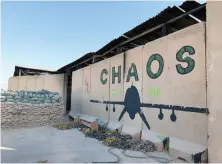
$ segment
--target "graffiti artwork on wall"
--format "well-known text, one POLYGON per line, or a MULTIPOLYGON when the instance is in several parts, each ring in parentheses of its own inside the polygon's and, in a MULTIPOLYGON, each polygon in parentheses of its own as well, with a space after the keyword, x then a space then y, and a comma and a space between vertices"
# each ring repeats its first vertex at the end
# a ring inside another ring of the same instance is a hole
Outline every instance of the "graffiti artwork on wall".
MULTIPOLYGON (((113 112, 115 112, 115 105, 123 105, 124 107, 120 115, 118 120, 120 121, 125 113, 127 112, 132 120, 134 119, 136 114, 139 114, 141 118, 146 125, 149 130, 150 126, 146 118, 141 109, 143 107, 153 109, 159 109, 158 117, 161 121, 164 117, 162 110, 170 110, 173 112, 170 116, 171 121, 174 122, 177 120, 177 115, 176 117, 175 111, 191 112, 204 114, 208 114, 209 112, 207 108, 188 107, 173 105, 157 104, 141 103, 139 93, 135 86, 131 85, 127 90, 125 94, 124 102, 112 101, 108 101, 90 100, 90 102, 95 103, 101 103, 106 104, 106 111, 108 111, 108 104, 113 104, 113 112)), ((176 69, 178 74, 183 75, 189 74, 193 70, 195 66, 195 62, 192 58, 183 56, 186 52, 190 55, 195 55, 195 49, 191 46, 183 46, 176 54, 176 58, 178 62, 187 63, 187 67, 183 67, 180 63, 176 65, 176 69)), ((160 54, 152 54, 148 60, 146 66, 146 72, 149 77, 154 80, 160 77, 163 71, 164 67, 164 60, 160 54), (154 74, 151 68, 153 61, 157 61, 159 64, 159 69, 154 74)), ((139 81, 139 77, 137 71, 136 65, 132 62, 127 74, 126 82, 130 82, 130 78, 133 77, 135 81, 139 81)), ((115 84, 115 79, 118 78, 118 83, 121 83, 121 66, 118 66, 118 70, 119 71, 115 72, 115 67, 112 67, 112 84, 115 84)), ((101 84, 105 85, 108 81, 107 78, 104 78, 104 75, 108 75, 108 71, 106 69, 102 69, 100 78, 101 84)), ((152 93, 159 95, 160 91, 159 89, 155 89, 147 92, 152 93)))
POLYGON ((87 79, 86 77, 85 82, 86 92, 89 92, 89 84, 87 79))
POLYGON ((125 113, 127 112, 132 120, 134 119, 136 114, 139 114, 141 118, 146 125, 149 130, 150 128, 150 126, 146 118, 141 109, 141 107, 153 108, 154 109, 159 109, 159 112, 158 117, 161 121, 164 117, 162 110, 172 110, 172 114, 170 116, 171 121, 174 122, 178 119, 177 118, 175 112, 175 111, 192 112, 197 113, 208 114, 209 112, 207 108, 187 107, 174 105, 154 104, 145 103, 141 103, 139 93, 136 87, 132 85, 131 87, 127 89, 124 100, 124 102, 118 101, 106 101, 90 100, 90 102, 95 103, 99 103, 106 104, 106 111, 108 111, 108 104, 112 104, 113 106, 113 113, 116 110, 115 105, 123 105, 124 107, 120 115, 118 120, 120 121, 125 113))
POLYGON ((157 97, 161 95, 161 89, 159 88, 151 87, 149 88, 148 89, 148 96, 152 97, 150 96, 154 97, 157 97))
MULTIPOLYGON (((147 96, 152 97, 157 97, 161 96, 161 88, 157 87, 149 87, 147 91, 147 96)), ((110 89, 110 95, 113 97, 122 97, 123 95, 123 88, 118 88, 116 89, 110 89)))

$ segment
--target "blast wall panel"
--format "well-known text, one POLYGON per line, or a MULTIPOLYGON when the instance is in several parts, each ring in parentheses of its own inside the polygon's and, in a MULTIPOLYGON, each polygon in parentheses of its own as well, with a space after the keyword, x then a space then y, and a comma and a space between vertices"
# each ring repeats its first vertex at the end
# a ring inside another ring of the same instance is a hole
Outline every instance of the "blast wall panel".
POLYGON ((91 89, 91 73, 90 66, 86 66, 88 67, 84 67, 83 70, 83 82, 82 80, 83 84, 82 86, 83 88, 82 103, 82 110, 83 114, 90 115, 92 115, 91 109, 91 105, 89 100, 91 95, 90 96, 91 92, 90 93, 91 89))
MULTIPOLYGON (((110 81, 109 77, 110 63, 110 59, 105 59, 107 60, 104 60, 95 64, 91 65, 91 100, 109 101, 109 93, 110 81)), ((108 120, 109 118, 109 114, 106 110, 106 105, 102 104, 95 103, 91 103, 92 113, 93 116, 96 116, 101 118, 105 120, 108 120)), ((107 105, 108 109, 110 109, 110 105, 107 105)))
POLYGON ((207 74, 207 84, 208 88, 207 93, 207 102, 210 113, 208 117, 208 131, 209 137, 208 141, 209 157, 209 163, 222 163, 222 146, 221 148, 222 142, 221 140, 222 136, 222 127, 221 129, 222 121, 222 84, 222 72, 221 74, 222 67, 221 63, 222 59, 222 40, 221 42, 222 35, 221 31, 222 27, 222 22, 217 20, 221 20, 222 10, 222 1, 207 1, 207 18, 206 27, 207 49, 207 70, 206 68, 207 74))
MULTIPOLYGON (((124 94, 125 96, 124 89, 124 67, 124 53, 120 54, 111 58, 110 59, 110 67, 109 71, 110 85, 110 101, 113 102, 113 101, 122 102, 124 101, 124 94)), ((124 108, 124 106, 122 105, 110 105, 109 111, 110 113, 110 120, 113 121, 118 121, 120 115, 124 108)), ((121 122, 125 121, 124 120, 124 118, 122 118, 121 122)))
POLYGON ((44 89, 51 91, 55 91, 59 93, 61 95, 63 95, 64 85, 64 74, 58 74, 56 75, 45 75, 44 84, 44 89))
POLYGON ((124 86, 125 99, 127 97, 127 101, 125 105, 127 112, 124 116, 124 124, 132 126, 136 126, 137 128, 142 129, 142 120, 139 114, 142 110, 142 108, 140 108, 140 103, 142 103, 142 57, 143 45, 139 47, 135 48, 126 52, 125 67, 126 73, 125 71, 124 86), (130 91, 132 87, 136 88, 135 93, 134 90, 130 91), (138 93, 138 100, 136 94, 137 91, 138 93), (128 96, 127 96, 127 91, 129 92, 128 96), (131 113, 133 115, 130 117, 131 113), (137 105, 138 102, 138 107, 137 105))
POLYGON ((80 70, 73 72, 73 94, 77 95, 78 99, 71 102, 85 108, 81 112, 88 115, 89 114, 96 117, 100 117, 106 120, 117 121, 121 118, 120 122, 129 127, 136 127, 139 129, 146 129, 150 128, 152 131, 160 133, 167 136, 177 137, 189 141, 205 145, 207 144, 206 84, 205 67, 205 23, 199 23, 144 45, 91 65, 80 70))
POLYGON ((152 130, 170 136, 178 137, 184 139, 194 142, 206 145, 207 143, 207 118, 206 114, 191 112, 188 111, 189 107, 206 108, 206 89, 205 82, 206 84, 205 73, 205 42, 204 38, 205 32, 204 23, 200 23, 198 24, 187 28, 163 38, 154 41, 145 45, 143 55, 143 103, 158 104, 160 105, 188 107, 187 111, 168 110, 157 108, 144 108, 145 115, 149 121, 152 130), (171 120, 171 114, 174 112, 177 120, 171 120), (159 120, 158 116, 162 112, 164 117, 159 120), (154 61, 149 66, 149 60, 151 61, 153 56, 154 61), (150 72, 152 72, 157 76, 152 76, 150 72), (160 69, 162 65, 163 69, 160 69))
POLYGON ((72 72, 72 87, 71 104, 71 109, 73 113, 83 113, 82 108, 83 105, 82 104, 83 100, 82 102, 83 88, 83 69, 80 69, 74 72, 72 72))
POLYGON ((52 92, 57 92, 62 96, 63 96, 64 88, 64 74, 58 74, 54 75, 47 75, 29 76, 18 76, 9 78, 8 83, 10 84, 8 88, 10 89, 8 90, 14 90, 12 91, 21 90, 38 91, 43 89, 48 90, 52 92))
POLYGON ((26 80, 26 76, 19 76, 18 86, 18 90, 27 90, 26 80))

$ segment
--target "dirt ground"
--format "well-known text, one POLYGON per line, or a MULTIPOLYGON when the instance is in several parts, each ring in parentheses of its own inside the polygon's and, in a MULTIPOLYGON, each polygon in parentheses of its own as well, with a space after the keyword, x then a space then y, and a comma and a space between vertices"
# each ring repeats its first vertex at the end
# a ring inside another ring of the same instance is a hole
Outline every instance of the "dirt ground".
MULTIPOLYGON (((117 157, 113 155, 108 152, 109 147, 104 146, 104 145, 95 139, 85 137, 84 134, 76 129, 66 130, 59 130, 50 126, 45 126, 43 127, 39 127, 12 129, 2 129, 1 132, 1 162, 6 163, 34 163, 40 161, 48 160, 48 163, 86 163, 107 161, 116 161, 117 157)), ((120 163, 159 163, 156 159, 150 158, 130 158, 123 155, 119 149, 115 149, 110 150, 117 155, 120 159, 120 163)), ((165 152, 154 152, 149 154, 165 158, 169 160, 174 159, 165 152)), ((126 153, 130 155, 136 156, 140 156, 144 157, 144 153, 127 151, 126 153)))

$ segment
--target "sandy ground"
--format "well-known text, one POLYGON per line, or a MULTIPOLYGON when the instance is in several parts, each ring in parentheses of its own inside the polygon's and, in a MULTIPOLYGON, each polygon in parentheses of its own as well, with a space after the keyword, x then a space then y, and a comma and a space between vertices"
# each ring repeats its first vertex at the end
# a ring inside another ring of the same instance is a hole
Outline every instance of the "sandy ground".
MULTIPOLYGON (((6 163, 33 163, 37 162, 41 160, 47 160, 51 163, 90 163, 94 161, 115 161, 118 159, 116 157, 108 152, 109 147, 104 146, 104 145, 95 139, 90 138, 86 138, 83 134, 76 129, 66 130, 58 130, 55 128, 48 126, 43 126, 45 127, 10 129, 2 129, 1 132, 1 162, 6 163)), ((113 149, 112 152, 119 156, 121 160, 120 163, 159 163, 157 160, 149 158, 142 159, 125 157, 121 152, 121 150, 113 149)), ((170 160, 173 159, 165 152, 154 152, 149 155, 153 155, 166 158, 170 160)), ((128 151, 125 153, 135 156, 145 156, 139 152, 134 152, 128 151)))

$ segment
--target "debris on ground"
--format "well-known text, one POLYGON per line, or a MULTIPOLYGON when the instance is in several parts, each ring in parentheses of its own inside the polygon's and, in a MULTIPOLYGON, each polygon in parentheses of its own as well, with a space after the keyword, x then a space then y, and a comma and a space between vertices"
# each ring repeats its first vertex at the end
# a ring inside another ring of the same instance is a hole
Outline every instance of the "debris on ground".
POLYGON ((104 140, 103 144, 104 142, 104 145, 109 146, 114 146, 114 144, 118 142, 118 139, 116 137, 112 136, 113 137, 108 137, 104 140))
POLYGON ((72 124, 70 123, 66 124, 59 124, 55 125, 56 128, 60 130, 65 130, 72 129, 72 124))
POLYGON ((149 141, 140 140, 133 138, 129 135, 124 135, 114 131, 115 132, 110 131, 109 129, 104 126, 99 126, 98 131, 94 130, 92 130, 89 128, 83 125, 79 124, 73 124, 73 128, 77 128, 84 133, 86 137, 94 138, 98 140, 103 142, 104 145, 109 146, 115 148, 127 150, 140 151, 145 153, 148 152, 152 152, 156 150, 154 144, 149 141))
POLYGON ((91 129, 89 128, 84 128, 83 127, 82 132, 86 134, 86 133, 90 133, 91 129))
POLYGON ((73 123, 72 127, 74 128, 78 128, 79 130, 83 128, 86 128, 86 126, 82 124, 77 123, 73 123))

